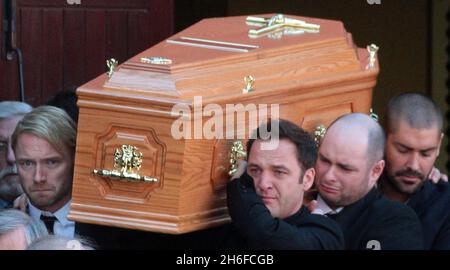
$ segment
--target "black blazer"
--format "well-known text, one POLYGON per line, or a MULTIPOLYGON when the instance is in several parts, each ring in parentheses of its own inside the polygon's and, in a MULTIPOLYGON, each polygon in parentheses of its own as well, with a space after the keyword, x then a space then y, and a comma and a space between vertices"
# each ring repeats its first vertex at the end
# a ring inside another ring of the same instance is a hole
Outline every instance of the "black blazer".
POLYGON ((345 241, 345 249, 350 250, 376 249, 387 250, 410 250, 423 249, 423 244, 422 231, 419 219, 411 209, 405 205, 388 199, 381 195, 377 189, 373 188, 369 193, 358 201, 346 207, 338 214, 329 216, 339 223, 344 233, 345 241))
MULTIPOLYGON (((328 249, 342 249, 344 242, 342 233, 337 224, 332 220, 324 216, 312 214, 303 206, 296 214, 282 220, 277 218, 273 218, 269 211, 255 190, 253 180, 246 172, 241 178, 229 182, 227 186, 227 197, 229 213, 233 221, 236 234, 228 239, 235 239, 234 243, 236 248, 265 249, 313 249, 317 250, 328 249)), ((227 243, 224 248, 232 246, 227 243)))
POLYGON ((132 248, 132 242, 133 230, 130 230, 106 226, 75 222, 75 234, 89 241, 89 243, 93 245, 93 248, 98 249, 127 249, 132 248), (126 242, 127 239, 131 241, 126 242))
POLYGON ((407 204, 416 212, 421 222, 423 230, 425 249, 440 250, 450 250, 450 187, 449 183, 441 182, 434 184, 430 181, 426 181, 422 187, 413 194, 407 204))

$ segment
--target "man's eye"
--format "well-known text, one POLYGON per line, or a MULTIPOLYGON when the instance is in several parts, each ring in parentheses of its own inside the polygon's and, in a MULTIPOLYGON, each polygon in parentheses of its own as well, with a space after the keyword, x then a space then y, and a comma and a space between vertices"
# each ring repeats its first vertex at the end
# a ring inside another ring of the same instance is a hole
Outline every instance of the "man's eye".
POLYGON ((20 160, 19 165, 26 168, 28 167, 31 167, 33 164, 33 162, 29 160, 23 160, 25 161, 21 161, 20 160))
POLYGON ((350 172, 353 170, 351 168, 344 166, 340 166, 341 169, 346 172, 350 172))
POLYGON ((3 151, 7 149, 7 143, 5 142, 0 142, 0 151, 3 151))
POLYGON ((58 160, 48 160, 47 163, 47 165, 52 166, 56 165, 57 163, 58 165, 58 160))
POLYGON ((324 163, 329 163, 329 161, 325 158, 321 156, 320 155, 319 160, 324 163))
POLYGON ((250 168, 249 170, 249 174, 254 175, 258 174, 260 170, 257 168, 250 168))

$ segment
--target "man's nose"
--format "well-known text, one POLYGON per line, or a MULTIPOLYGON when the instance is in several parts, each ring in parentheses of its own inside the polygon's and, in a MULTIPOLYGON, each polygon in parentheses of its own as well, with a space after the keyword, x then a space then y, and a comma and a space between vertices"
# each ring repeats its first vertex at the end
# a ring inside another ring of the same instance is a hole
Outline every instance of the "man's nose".
POLYGON ((412 170, 415 171, 420 171, 419 153, 413 153, 409 155, 407 162, 407 167, 412 170))
POLYGON ((8 164, 8 165, 12 165, 16 163, 14 152, 11 146, 11 144, 8 144, 7 151, 6 159, 8 164))
POLYGON ((39 165, 36 165, 34 177, 34 182, 39 183, 45 182, 46 180, 46 173, 43 167, 38 164, 39 165))
POLYGON ((266 190, 272 188, 272 179, 269 173, 267 172, 262 172, 260 175, 259 184, 258 182, 258 187, 262 190, 266 190))
POLYGON ((325 169, 327 170, 324 172, 321 180, 326 180, 328 182, 336 182, 336 170, 334 166, 329 166, 325 169))

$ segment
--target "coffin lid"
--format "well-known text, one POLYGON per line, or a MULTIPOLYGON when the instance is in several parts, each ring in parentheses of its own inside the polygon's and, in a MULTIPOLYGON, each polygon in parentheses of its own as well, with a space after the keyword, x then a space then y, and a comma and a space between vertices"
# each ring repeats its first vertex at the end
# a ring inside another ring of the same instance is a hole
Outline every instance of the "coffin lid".
MULTIPOLYGON (((365 49, 358 49, 354 44, 351 36, 340 21, 285 15, 286 17, 293 18, 320 25, 320 32, 291 35, 285 35, 277 39, 266 35, 256 38, 249 37, 248 33, 249 29, 257 29, 258 27, 246 25, 246 16, 205 19, 133 57, 117 67, 110 79, 104 74, 95 80, 102 80, 102 89, 96 89, 98 84, 87 84, 77 91, 80 96, 86 92, 97 95, 127 96, 135 99, 161 101, 165 103, 191 102, 194 96, 202 96, 204 100, 229 100, 246 98, 283 89, 290 89, 289 85, 295 85, 338 82, 350 77, 358 77, 366 73, 378 74, 378 65, 371 69, 366 69, 368 54, 365 49), (174 44, 170 41, 184 41, 186 37, 191 38, 241 44, 245 46, 224 46, 235 48, 249 48, 247 52, 230 51, 174 44), (172 65, 155 65, 141 62, 142 57, 161 57, 171 59, 172 65), (254 92, 243 94, 242 90, 245 86, 244 77, 250 75, 255 78, 254 92), (252 49, 247 46, 258 46, 252 49)), ((264 14, 255 16, 270 17, 276 14, 264 14)))

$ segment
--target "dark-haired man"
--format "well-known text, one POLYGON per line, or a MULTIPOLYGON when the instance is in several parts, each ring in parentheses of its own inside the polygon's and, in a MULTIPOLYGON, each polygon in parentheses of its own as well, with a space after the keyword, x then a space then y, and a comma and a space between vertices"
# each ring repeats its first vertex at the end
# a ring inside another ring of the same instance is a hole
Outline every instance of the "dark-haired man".
POLYGON ((315 143, 311 136, 293 123, 283 120, 275 120, 258 128, 248 143, 247 149, 248 161, 247 171, 238 179, 232 181, 227 185, 228 205, 229 211, 234 227, 238 232, 237 237, 230 237, 239 248, 263 249, 341 249, 343 245, 343 237, 338 225, 332 220, 321 215, 313 215, 302 205, 304 192, 312 186, 315 174, 314 168, 317 152, 315 143), (263 139, 262 130, 274 131, 274 125, 278 125, 278 132, 271 132, 271 140, 263 139), (275 137, 278 141, 277 147, 268 147, 275 137))
POLYGON ((443 181, 434 184, 427 179, 438 156, 443 136, 442 130, 443 124, 443 117, 437 105, 428 97, 415 93, 405 93, 393 98, 388 104, 385 121, 385 128, 387 135, 387 141, 385 151, 386 166, 385 171, 380 181, 380 187, 383 193, 391 199, 409 205, 416 213, 421 221, 423 229, 425 249, 443 249, 450 250, 450 187, 448 183, 443 181))

